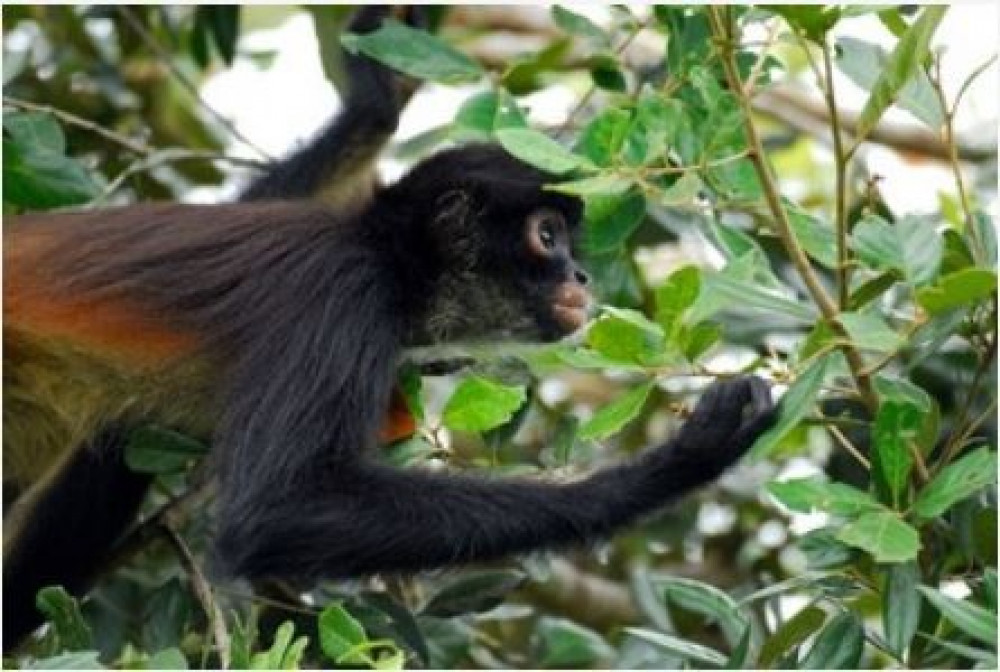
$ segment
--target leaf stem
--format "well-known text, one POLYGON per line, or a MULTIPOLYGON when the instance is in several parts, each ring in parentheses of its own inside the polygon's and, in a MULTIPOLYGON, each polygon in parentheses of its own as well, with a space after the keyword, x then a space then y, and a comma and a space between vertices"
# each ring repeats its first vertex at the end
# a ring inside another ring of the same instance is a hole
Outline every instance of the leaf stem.
POLYGON ((849 156, 845 154, 834 85, 833 65, 829 45, 824 42, 822 49, 825 85, 823 91, 830 117, 835 166, 835 217, 834 222, 837 247, 837 269, 838 303, 840 310, 846 310, 849 301, 850 263, 848 245, 848 225, 846 211, 846 173, 849 156))

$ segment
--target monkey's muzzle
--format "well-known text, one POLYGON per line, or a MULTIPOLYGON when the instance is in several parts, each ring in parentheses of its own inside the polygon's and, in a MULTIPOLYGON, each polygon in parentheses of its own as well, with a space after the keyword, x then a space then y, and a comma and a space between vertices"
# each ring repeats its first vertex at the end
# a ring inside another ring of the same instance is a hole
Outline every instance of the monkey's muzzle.
POLYGON ((555 293, 552 308, 554 317, 559 326, 568 333, 574 332, 586 323, 589 313, 588 309, 591 298, 589 293, 581 284, 573 282, 566 282, 559 286, 555 293))

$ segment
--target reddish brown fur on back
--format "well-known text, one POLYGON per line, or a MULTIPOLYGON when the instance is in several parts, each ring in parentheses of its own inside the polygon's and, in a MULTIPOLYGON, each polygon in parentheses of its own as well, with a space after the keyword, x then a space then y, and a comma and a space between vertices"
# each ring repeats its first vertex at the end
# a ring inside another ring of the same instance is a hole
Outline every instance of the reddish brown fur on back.
POLYGON ((3 314, 5 325, 40 337, 68 341, 81 348, 143 366, 155 366, 192 351, 198 345, 194 334, 171 328, 145 311, 121 301, 108 298, 96 299, 73 295, 53 289, 46 259, 53 237, 50 232, 29 227, 10 227, 5 235, 4 250, 3 314))

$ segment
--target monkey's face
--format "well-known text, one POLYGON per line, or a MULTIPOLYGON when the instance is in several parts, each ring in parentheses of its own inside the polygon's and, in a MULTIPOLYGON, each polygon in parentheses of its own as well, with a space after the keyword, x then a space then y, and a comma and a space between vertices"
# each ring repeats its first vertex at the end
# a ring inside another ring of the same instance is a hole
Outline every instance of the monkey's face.
POLYGON ((580 210, 576 203, 559 196, 537 196, 537 191, 528 208, 495 203, 481 210, 477 223, 480 235, 473 275, 477 278, 463 289, 467 301, 479 303, 475 308, 469 304, 469 314, 479 314, 484 337, 504 340, 549 341, 557 340, 579 329, 587 321, 591 298, 587 288, 588 277, 574 258, 574 246, 580 210), (477 298, 471 284, 482 286, 485 295, 477 298))
POLYGON ((542 338, 548 340, 576 331, 587 321, 591 298, 587 286, 589 278, 576 262, 573 252, 573 233, 571 226, 575 227, 578 223, 567 221, 567 214, 555 207, 543 206, 530 212, 524 222, 524 248, 530 264, 536 267, 527 284, 522 286, 536 306, 535 313, 542 338))

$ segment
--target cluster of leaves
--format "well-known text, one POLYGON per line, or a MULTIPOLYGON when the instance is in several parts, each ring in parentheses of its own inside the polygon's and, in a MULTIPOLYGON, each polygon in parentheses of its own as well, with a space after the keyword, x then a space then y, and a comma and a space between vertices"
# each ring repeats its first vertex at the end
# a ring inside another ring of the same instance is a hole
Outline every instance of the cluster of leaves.
MULTIPOLYGON (((401 372, 401 385, 424 432, 387 453, 402 466, 443 458, 508 472, 589 462, 604 440, 626 452, 641 445, 675 382, 720 375, 734 361, 785 386, 780 421, 752 450, 770 475, 792 456, 817 457, 834 446, 825 475, 770 481, 766 498, 727 495, 738 518, 725 547, 698 536, 693 507, 605 549, 605 563, 581 553, 578 564, 619 584, 635 609, 627 621, 610 625, 591 614, 532 598, 556 570, 536 556, 515 569, 460 572, 372 591, 369 585, 323 585, 297 614, 256 606, 229 627, 228 657, 235 667, 361 666, 706 667, 997 667, 995 371, 997 296, 995 224, 963 184, 935 213, 893 212, 864 179, 825 180, 826 174, 864 175, 860 147, 894 104, 954 143, 951 109, 936 80, 931 40, 945 9, 931 6, 909 15, 885 6, 654 7, 647 17, 616 6, 606 28, 564 7, 551 11, 561 36, 488 77, 483 65, 443 38, 393 22, 368 35, 343 35, 342 44, 416 77, 444 84, 490 81, 428 138, 495 141, 520 158, 562 177, 553 188, 585 199, 584 255, 604 305, 580 342, 508 353, 477 352, 479 363, 456 380, 425 385, 411 368, 401 372), (753 95, 812 66, 836 124, 836 93, 820 62, 836 68, 869 94, 849 136, 836 143, 833 172, 797 154, 800 138, 778 137, 767 155, 752 107, 753 95), (582 85, 581 105, 560 129, 533 128, 524 98, 552 81, 582 85), (571 369, 602 381, 603 404, 580 418, 573 407, 540 400, 539 383, 571 369), (654 281, 637 260, 642 251, 694 238, 719 267, 685 265, 654 281), (723 557, 726 590, 667 571, 685 564, 682 550, 656 550, 662 540, 723 557), (774 549, 754 541, 756 527, 810 511, 824 513, 822 526, 774 549), (869 14, 878 18, 896 38, 893 49, 830 34, 869 14), (663 44, 656 67, 636 68, 623 56, 639 31, 663 44), (811 201, 790 199, 780 189, 786 169, 822 176, 811 201), (763 45, 739 39, 750 30, 769 36, 763 45), (529 426, 548 440, 532 443, 521 438, 529 426), (782 560, 789 550, 802 559, 797 569, 782 560)), ((170 552, 144 551, 141 579, 119 573, 82 607, 55 588, 38 598, 53 627, 35 650, 42 663, 104 663, 151 668, 192 664, 216 636, 170 552)), ((87 173, 69 158, 57 125, 46 115, 4 115, 5 172, 21 180, 13 195, 45 193, 48 200, 8 201, 26 207, 53 207, 92 199, 87 173)), ((133 468, 154 473, 174 496, 188 488, 186 469, 205 450, 185 438, 150 428, 134 436, 128 457, 133 468)), ((234 14, 223 10, 195 22, 195 59, 204 63, 210 42, 230 60, 234 14)), ((184 535, 196 548, 205 537, 197 518, 184 535)), ((314 11, 318 27, 342 20, 314 11)))

